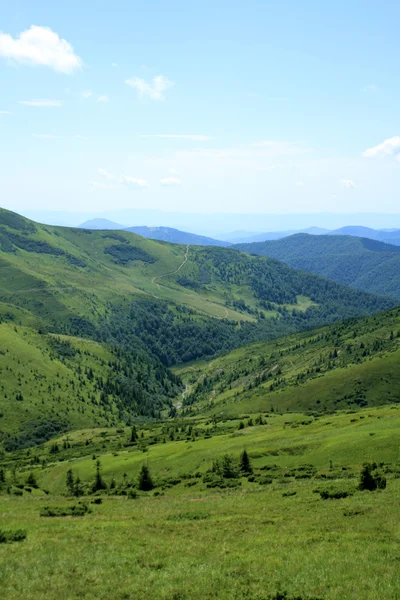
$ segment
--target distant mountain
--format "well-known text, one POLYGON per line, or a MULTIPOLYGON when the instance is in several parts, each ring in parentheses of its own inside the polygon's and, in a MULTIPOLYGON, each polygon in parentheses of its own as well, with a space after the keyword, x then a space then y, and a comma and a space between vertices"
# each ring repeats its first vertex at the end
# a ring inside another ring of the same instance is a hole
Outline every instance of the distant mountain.
POLYGON ((236 232, 230 235, 224 236, 224 238, 234 244, 243 243, 251 243, 282 239, 299 233, 308 233, 314 235, 328 234, 329 230, 317 227, 310 227, 304 230, 282 231, 266 232, 262 233, 236 232))
POLYGON ((400 299, 400 246, 387 244, 373 239, 355 237, 351 235, 325 235, 315 236, 304 234, 298 234, 279 240, 248 244, 238 244, 233 247, 246 252, 280 260, 293 267, 322 275, 337 282, 351 287, 378 294, 400 299))
POLYGON ((79 228, 87 229, 100 230, 121 230, 125 228, 125 226, 114 222, 107 219, 99 218, 89 220, 80 225, 79 228))
POLYGON ((362 237, 380 241, 391 244, 395 245, 400 246, 400 229, 384 230, 376 230, 371 228, 359 226, 348 226, 328 232, 328 235, 342 235, 362 237))
POLYGON ((221 241, 211 238, 187 232, 181 231, 177 229, 166 227, 158 227, 136 226, 134 227, 124 228, 125 230, 136 234, 146 238, 178 244, 212 246, 220 246, 225 247, 230 246, 230 243, 226 241, 221 241))

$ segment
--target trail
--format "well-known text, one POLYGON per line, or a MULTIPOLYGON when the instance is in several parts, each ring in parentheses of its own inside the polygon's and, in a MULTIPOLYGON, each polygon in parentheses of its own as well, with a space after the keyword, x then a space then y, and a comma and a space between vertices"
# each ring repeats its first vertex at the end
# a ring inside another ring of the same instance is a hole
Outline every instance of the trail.
MULTIPOLYGON (((160 286, 157 282, 157 280, 164 278, 168 276, 176 274, 183 268, 186 263, 188 259, 189 247, 189 245, 187 245, 186 250, 184 257, 184 259, 180 266, 174 271, 173 272, 169 272, 156 276, 152 278, 151 283, 156 285, 159 290, 160 286)), ((153 294, 152 295, 157 298, 158 297, 153 294)))

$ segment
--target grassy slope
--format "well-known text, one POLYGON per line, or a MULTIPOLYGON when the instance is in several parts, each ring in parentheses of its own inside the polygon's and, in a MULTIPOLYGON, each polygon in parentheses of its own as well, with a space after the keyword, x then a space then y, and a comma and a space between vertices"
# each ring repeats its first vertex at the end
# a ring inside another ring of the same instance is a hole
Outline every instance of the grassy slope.
POLYGON ((57 352, 52 345, 53 336, 43 336, 29 328, 4 322, 0 327, 0 372, 1 378, 0 411, 1 415, 0 424, 1 430, 15 435, 29 423, 49 419, 54 419, 60 422, 65 421, 72 427, 99 426, 118 420, 118 412, 115 403, 106 409, 99 403, 100 395, 93 381, 89 381, 85 375, 85 370, 91 368, 96 377, 105 377, 112 371, 107 362, 115 359, 106 346, 91 341, 63 336, 62 340, 69 342, 76 355, 65 360, 57 352), (15 399, 22 393, 23 400, 15 399))
POLYGON ((247 252, 278 259, 293 267, 322 275, 342 284, 374 293, 400 299, 400 247, 377 241, 364 238, 341 235, 327 235, 315 236, 304 234, 298 234, 280 240, 236 245, 237 249, 247 252))
POLYGON ((400 310, 396 309, 386 313, 291 336, 274 341, 255 344, 238 349, 227 355, 211 361, 193 363, 175 369, 188 386, 185 402, 194 404, 191 410, 228 414, 238 414, 244 411, 268 410, 272 407, 279 410, 308 410, 315 411, 380 404, 400 400, 400 310))
MULTIPOLYGON (((278 592, 287 592, 289 598, 322 598, 326 600, 395 600, 400 594, 397 541, 399 534, 399 457, 398 448, 399 406, 362 410, 356 415, 341 413, 312 419, 299 415, 268 415, 266 424, 238 430, 238 421, 219 422, 215 427, 203 419, 193 422, 200 433, 196 441, 169 441, 150 446, 146 455, 135 447, 118 449, 119 443, 128 439, 129 431, 107 430, 107 437, 98 430, 75 433, 69 436, 70 448, 64 450, 46 466, 33 468, 41 488, 49 488, 50 494, 44 498, 42 490, 25 491, 23 497, 0 496, 3 528, 26 528, 28 535, 26 542, 0 546, 2 596, 5 600, 41 598, 45 600, 75 598, 114 600, 133 597, 170 600, 180 598, 228 599, 245 597, 251 600, 269 599, 278 592), (100 456, 105 481, 135 478, 143 461, 147 461, 158 484, 166 477, 179 478, 189 473, 189 477, 165 490, 165 496, 140 495, 138 500, 106 496, 101 505, 92 505, 93 513, 85 517, 48 519, 38 516, 43 505, 58 506, 74 502, 56 495, 64 492, 66 471, 70 468, 84 480, 93 480, 95 463, 90 455, 94 452, 100 456), (192 477, 197 469, 203 475, 214 458, 228 451, 236 456, 247 447, 257 478, 267 473, 273 481, 265 486, 242 477, 240 488, 233 490, 208 489, 201 479, 192 477), (373 493, 356 491, 352 496, 339 500, 321 500, 315 489, 355 489, 361 464, 366 459, 384 462, 388 484, 385 490, 373 493), (200 432, 212 429, 212 437, 205 440, 200 432), (91 440, 89 446, 81 446, 85 439, 91 440)), ((31 468, 21 466, 31 457, 18 457, 17 481, 24 481, 31 468)), ((158 426, 144 430, 145 441, 158 432, 158 426)), ((49 460, 47 444, 34 453, 49 460)))
POLYGON ((276 262, 248 256, 227 249, 194 247, 189 250, 188 259, 179 272, 175 273, 184 262, 186 247, 148 240, 127 232, 94 231, 38 225, 13 213, 0 210, 0 276, 3 284, 0 293, 0 301, 20 306, 46 319, 65 319, 72 314, 95 319, 106 313, 108 303, 124 303, 135 297, 154 297, 188 306, 200 314, 237 321, 246 320, 255 321, 255 308, 267 317, 276 315, 279 307, 296 305, 297 296, 302 297, 297 308, 304 311, 304 297, 318 296, 320 303, 334 310, 357 314, 389 307, 389 301, 359 294, 312 276, 303 275, 276 262), (146 259, 123 262, 125 253, 139 251, 146 259), (256 290, 255 285, 261 277, 270 284, 264 291, 256 290), (271 301, 271 309, 262 309, 260 299, 271 301), (108 253, 111 249, 122 253, 122 259, 108 253), (192 287, 182 280, 182 275, 196 284, 192 287), (234 306, 235 301, 244 301, 248 307, 234 306), (342 305, 333 305, 338 296, 342 305))

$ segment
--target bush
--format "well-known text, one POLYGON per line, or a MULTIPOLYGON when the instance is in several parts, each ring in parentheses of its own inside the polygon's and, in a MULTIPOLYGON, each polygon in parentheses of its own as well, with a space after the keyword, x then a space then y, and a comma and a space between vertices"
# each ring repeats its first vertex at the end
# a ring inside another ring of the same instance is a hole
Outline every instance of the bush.
POLYGON ((9 543, 22 541, 26 539, 27 535, 25 531, 23 530, 13 530, 15 531, 0 530, 0 543, 9 543))
POLYGON ((362 491, 374 491, 377 489, 386 489, 386 479, 377 469, 376 463, 367 463, 364 464, 360 474, 360 478, 359 489, 362 491))
POLYGON ((319 492, 322 500, 323 499, 340 499, 345 498, 352 495, 352 492, 344 490, 322 490, 320 491, 319 492))
POLYGON ((91 509, 86 504, 82 503, 77 505, 60 507, 51 507, 47 506, 40 510, 40 516, 45 517, 53 517, 76 516, 83 516, 91 512, 91 509))

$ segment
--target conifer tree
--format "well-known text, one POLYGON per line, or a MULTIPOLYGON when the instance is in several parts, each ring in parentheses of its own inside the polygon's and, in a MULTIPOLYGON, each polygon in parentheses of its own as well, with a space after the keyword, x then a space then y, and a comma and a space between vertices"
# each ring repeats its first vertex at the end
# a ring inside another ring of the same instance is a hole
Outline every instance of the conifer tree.
POLYGON ((143 464, 140 471, 138 481, 138 489, 144 491, 148 491, 152 490, 154 486, 149 467, 147 465, 143 464))
POLYGON ((240 457, 240 469, 243 473, 247 474, 251 474, 253 471, 251 464, 250 459, 246 450, 243 450, 243 451, 240 457))

